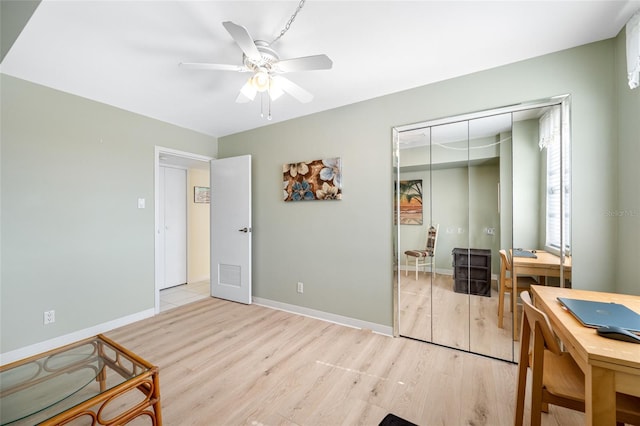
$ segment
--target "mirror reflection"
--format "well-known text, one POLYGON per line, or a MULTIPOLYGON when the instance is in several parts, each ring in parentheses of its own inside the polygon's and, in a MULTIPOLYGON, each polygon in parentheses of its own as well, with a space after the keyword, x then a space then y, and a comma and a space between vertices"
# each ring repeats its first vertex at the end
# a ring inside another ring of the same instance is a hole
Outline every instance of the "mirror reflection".
POLYGON ((433 315, 433 342, 460 349, 469 350, 469 288, 467 279, 468 271, 461 261, 456 266, 452 264, 452 250, 461 251, 456 256, 460 260, 466 256, 462 248, 468 247, 469 232, 469 176, 468 167, 469 157, 468 124, 464 121, 432 127, 431 158, 431 194, 432 214, 431 221, 439 226, 439 247, 435 257, 436 273, 432 275, 433 315))
POLYGON ((569 286, 571 277, 570 234, 570 182, 568 98, 564 97, 474 114, 412 125, 394 129, 395 170, 396 254, 396 331, 400 335, 510 361, 516 360, 520 306, 517 298, 512 300, 513 288, 522 289, 532 284, 569 286))

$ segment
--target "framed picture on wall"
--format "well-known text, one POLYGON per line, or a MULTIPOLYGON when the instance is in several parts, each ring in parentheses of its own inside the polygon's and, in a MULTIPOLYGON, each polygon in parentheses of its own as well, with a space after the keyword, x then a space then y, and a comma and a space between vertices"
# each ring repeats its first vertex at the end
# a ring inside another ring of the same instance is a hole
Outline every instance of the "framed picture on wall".
POLYGON ((210 203, 210 187, 194 186, 194 203, 210 203))
POLYGON ((321 200, 342 200, 342 163, 340 157, 335 157, 295 163, 285 163, 283 166, 283 201, 294 201, 321 200))
POLYGON ((423 208, 422 204, 423 198, 423 190, 422 179, 417 180, 401 180, 399 185, 400 193, 400 224, 407 225, 422 225, 423 221, 423 208))

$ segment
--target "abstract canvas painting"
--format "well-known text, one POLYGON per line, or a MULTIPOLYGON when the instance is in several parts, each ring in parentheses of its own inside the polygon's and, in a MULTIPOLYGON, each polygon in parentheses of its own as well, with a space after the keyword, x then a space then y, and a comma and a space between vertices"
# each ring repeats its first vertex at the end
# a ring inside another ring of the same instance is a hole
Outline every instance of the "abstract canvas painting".
POLYGON ((423 221, 423 193, 422 180, 404 180, 406 181, 400 181, 399 187, 400 195, 399 205, 400 203, 400 224, 415 225, 422 225, 423 221))
POLYGON ((342 174, 340 157, 293 163, 287 163, 283 165, 283 201, 337 200, 341 200, 342 196, 342 187, 341 180, 342 174))

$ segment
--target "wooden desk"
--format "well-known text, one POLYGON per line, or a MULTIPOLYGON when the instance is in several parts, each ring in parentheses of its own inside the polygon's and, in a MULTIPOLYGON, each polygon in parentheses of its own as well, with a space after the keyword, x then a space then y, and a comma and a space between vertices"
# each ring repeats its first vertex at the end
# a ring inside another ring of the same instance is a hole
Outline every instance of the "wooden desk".
POLYGON ((543 286, 531 286, 535 306, 547 313, 554 330, 585 375, 585 393, 586 425, 614 425, 616 416, 616 392, 640 396, 640 345, 608 339, 598 336, 595 329, 584 326, 557 301, 557 297, 566 297, 578 299, 620 303, 640 314, 640 296, 636 296, 543 286))
MULTIPOLYGON (((545 283, 542 277, 560 277, 561 269, 563 279, 571 279, 571 257, 566 255, 563 267, 561 268, 560 257, 551 253, 540 250, 535 252, 536 258, 522 257, 512 256, 512 278, 513 288, 517 288, 517 279, 518 275, 531 275, 541 277, 541 284, 545 283)), ((518 333, 519 321, 515 320, 513 327, 513 339, 517 340, 519 336, 518 333)), ((512 311, 516 316, 517 308, 517 298, 512 295, 511 299, 512 303, 512 311)))

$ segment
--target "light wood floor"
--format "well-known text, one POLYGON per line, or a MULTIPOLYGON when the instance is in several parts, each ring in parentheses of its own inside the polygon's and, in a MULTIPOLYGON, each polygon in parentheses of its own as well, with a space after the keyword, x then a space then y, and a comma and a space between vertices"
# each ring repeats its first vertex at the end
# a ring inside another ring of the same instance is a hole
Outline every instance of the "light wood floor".
MULTIPOLYGON (((165 425, 377 425, 389 411, 419 425, 513 425, 513 413, 516 365, 404 338, 394 338, 254 305, 245 305, 209 298, 167 311, 149 319, 109 332, 108 336, 160 367, 162 406, 165 425)), ((543 425, 578 425, 583 423, 583 415, 552 406, 551 414, 543 416, 543 425)))
POLYGON ((498 328, 498 291, 491 289, 491 297, 455 293, 453 277, 449 275, 434 274, 433 281, 430 273, 421 272, 416 280, 415 273, 406 274, 401 270, 400 277, 400 296, 399 329, 401 335, 511 361, 517 360, 519 345, 513 343, 509 293, 506 295, 503 328, 498 328))

